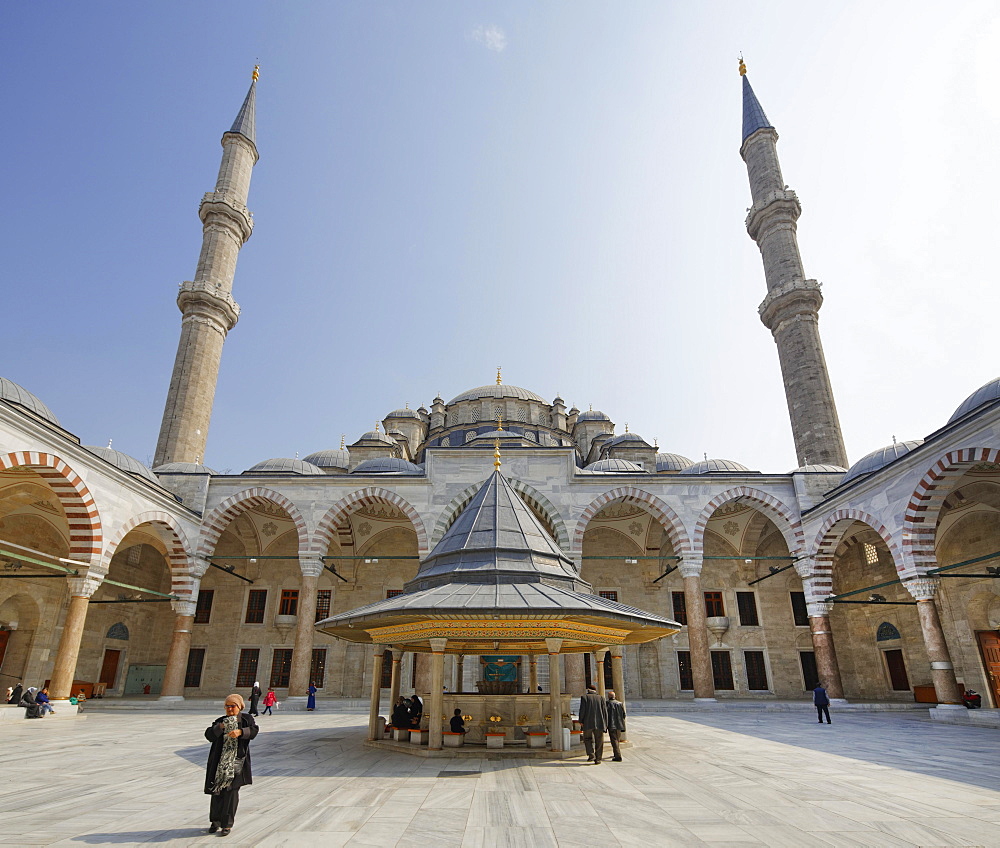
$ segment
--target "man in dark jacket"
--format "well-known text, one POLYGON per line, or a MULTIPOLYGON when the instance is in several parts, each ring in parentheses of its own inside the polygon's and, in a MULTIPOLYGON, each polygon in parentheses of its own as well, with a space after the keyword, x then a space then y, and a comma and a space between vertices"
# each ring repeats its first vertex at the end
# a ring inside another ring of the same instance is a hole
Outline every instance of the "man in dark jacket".
POLYGON ((814 705, 816 706, 818 718, 818 723, 822 723, 825 715, 827 725, 831 723, 829 708, 829 699, 826 691, 822 683, 818 683, 814 690, 814 705))
POLYGON ((622 762, 620 747, 620 736, 626 729, 625 721, 626 715, 624 705, 616 699, 615 691, 609 690, 607 696, 608 733, 613 753, 613 761, 622 762))
POLYGON ((602 761, 604 734, 608 726, 608 714, 606 701, 597 694, 596 687, 592 685, 587 687, 587 692, 581 697, 579 711, 579 719, 582 725, 584 745, 588 756, 588 761, 599 765, 602 761))

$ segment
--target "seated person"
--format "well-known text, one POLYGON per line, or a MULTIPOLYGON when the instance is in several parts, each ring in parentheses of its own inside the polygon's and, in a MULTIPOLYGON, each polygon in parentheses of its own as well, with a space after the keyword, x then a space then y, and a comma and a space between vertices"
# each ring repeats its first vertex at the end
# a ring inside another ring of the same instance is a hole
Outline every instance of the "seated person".
POLYGON ((47 687, 43 687, 35 696, 35 703, 40 707, 40 715, 43 716, 49 712, 54 713, 55 712, 51 705, 47 687))
POLYGON ((391 723, 394 728, 410 728, 410 714, 405 697, 398 698, 391 714, 391 723))
POLYGON ((411 727, 415 729, 419 729, 421 723, 423 712, 423 704, 420 698, 415 693, 410 700, 410 704, 409 708, 411 727))
POLYGON ((464 734, 468 732, 465 726, 464 718, 462 716, 462 712, 460 708, 456 708, 453 715, 450 720, 450 728, 452 733, 462 733, 464 734))

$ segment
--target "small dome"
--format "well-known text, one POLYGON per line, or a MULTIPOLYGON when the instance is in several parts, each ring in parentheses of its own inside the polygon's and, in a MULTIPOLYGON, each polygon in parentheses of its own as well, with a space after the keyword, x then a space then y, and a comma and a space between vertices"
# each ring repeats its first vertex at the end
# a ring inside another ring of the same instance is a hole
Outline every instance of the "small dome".
POLYGON ((154 474, 174 474, 178 473, 189 474, 200 474, 217 475, 218 472, 204 465, 187 462, 172 462, 164 464, 153 469, 154 474))
POLYGON ((94 446, 84 446, 85 449, 124 471, 157 484, 160 484, 152 471, 133 457, 116 450, 110 448, 94 446))
POLYGON ((597 410, 590 410, 580 413, 577 417, 577 422, 588 421, 610 421, 611 419, 604 412, 597 410))
POLYGON ((1000 398, 1000 376, 983 385, 967 398, 956 410, 947 423, 953 423, 980 406, 1000 398))
POLYGON ((0 377, 0 399, 25 407, 35 414, 54 425, 59 426, 59 421, 44 403, 36 396, 17 384, 5 378, 0 377))
POLYGON ((345 449, 331 449, 316 452, 305 457, 303 461, 314 465, 320 468, 336 468, 345 470, 349 468, 350 458, 349 452, 345 449))
POLYGON ((637 433, 627 432, 619 435, 614 436, 605 442, 603 447, 608 448, 627 443, 637 445, 643 445, 649 447, 648 443, 637 433))
POLYGON ((692 465, 693 461, 679 454, 667 453, 658 453, 656 456, 656 469, 657 473, 679 472, 692 465))
POLYGON ((395 441, 380 431, 376 431, 372 430, 362 434, 355 444, 363 442, 376 442, 383 443, 395 446, 395 441))
POLYGON ((545 404, 546 402, 542 397, 533 392, 516 386, 503 384, 499 385, 494 384, 474 388, 462 393, 451 400, 449 406, 460 402, 481 399, 493 399, 512 398, 539 402, 545 404))
POLYGON ((871 452, 853 464, 840 482, 843 484, 874 472, 889 464, 898 458, 924 443, 922 439, 895 443, 871 452))
POLYGON ((832 474, 837 473, 842 474, 846 473, 847 469, 836 465, 828 464, 813 464, 799 467, 790 472, 791 474, 802 473, 819 473, 832 474))
POLYGON ((644 469, 635 463, 626 460, 618 459, 603 459, 592 463, 585 467, 586 471, 598 473, 646 473, 644 469))
POLYGON ((387 419, 397 418, 402 419, 419 419, 419 415, 418 411, 407 408, 399 409, 394 410, 384 417, 387 419))
POLYGON ((306 475, 323 475, 322 469, 307 461, 290 458, 273 458, 258 463, 242 473, 246 474, 261 473, 276 473, 306 475))
POLYGON ((378 457, 362 461, 352 470, 351 474, 367 474, 400 473, 420 474, 424 472, 421 466, 396 457, 378 457))
POLYGON ((697 475, 713 473, 719 473, 750 472, 748 468, 739 463, 724 459, 710 459, 695 463, 683 469, 680 473, 682 475, 697 475))

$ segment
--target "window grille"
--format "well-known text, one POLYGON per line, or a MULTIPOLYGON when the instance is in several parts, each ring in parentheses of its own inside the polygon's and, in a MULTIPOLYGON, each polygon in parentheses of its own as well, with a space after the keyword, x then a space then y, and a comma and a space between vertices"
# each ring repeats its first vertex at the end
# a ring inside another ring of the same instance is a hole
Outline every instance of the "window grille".
POLYGON ((315 621, 319 621, 328 617, 330 614, 332 595, 332 590, 318 590, 317 597, 315 621))
POLYGON ((687 626, 686 603, 685 595, 683 591, 674 591, 672 595, 673 617, 676 622, 683 625, 687 626))
POLYGON ((383 652, 383 659, 381 673, 380 687, 386 689, 391 688, 392 664, 392 653, 390 649, 383 652))
POLYGON ((245 619, 245 623, 250 624, 258 624, 264 622, 267 594, 267 589, 262 590, 250 590, 248 594, 247 608, 245 619))
POLYGON ((468 431, 465 435, 465 442, 468 443, 472 441, 477 435, 477 431, 468 431))
POLYGON ((693 675, 691 666, 690 651, 677 651, 678 660, 679 680, 679 686, 682 691, 689 691, 693 690, 693 675))
POLYGON ((711 651, 714 685, 715 689, 721 691, 729 691, 734 689, 731 660, 731 655, 729 651, 711 651))
POLYGON ((137 567, 141 564, 142 545, 140 544, 129 547, 127 554, 127 564, 133 567, 137 567))
POLYGON ((877 547, 875 545, 866 542, 864 545, 864 552, 865 560, 868 565, 876 565, 879 561, 879 555, 877 547))
POLYGON ((292 649, 279 648, 281 649, 274 649, 269 684, 271 688, 287 688, 289 684, 289 680, 292 657, 292 649))
POLYGON ((386 589, 386 599, 396 597, 403 594, 403 589, 386 589))
POLYGON ((605 591, 599 591, 598 593, 599 597, 612 601, 617 602, 618 600, 618 592, 611 590, 607 590, 605 591))
POLYGON ((748 689, 754 691, 760 691, 769 689, 764 655, 764 651, 754 651, 744 651, 744 658, 748 684, 748 689))
POLYGON ((472 407, 470 419, 472 423, 480 421, 481 411, 479 407, 472 407))
POLYGON ((504 410, 503 406, 498 405, 493 407, 493 419, 495 420, 504 418, 504 410))
POLYGON ((803 592, 791 592, 790 597, 794 622, 795 626, 809 626, 809 620, 805 596, 803 592))
POLYGON ((327 648, 315 648, 312 652, 312 659, 310 673, 310 680, 317 688, 322 689, 324 685, 327 648))
POLYGON ((214 590, 200 590, 198 595, 194 620, 195 624, 208 624, 210 621, 211 612, 214 596, 214 590))
POLYGON ((240 651, 235 687, 251 687, 257 678, 260 648, 245 648, 240 651))
POLYGON ((188 655, 184 686, 187 688, 196 688, 200 687, 205 654, 205 648, 190 648, 188 655))
POLYGON ((737 600, 740 623, 741 626, 759 626, 759 619, 755 596, 755 592, 737 592, 737 600))

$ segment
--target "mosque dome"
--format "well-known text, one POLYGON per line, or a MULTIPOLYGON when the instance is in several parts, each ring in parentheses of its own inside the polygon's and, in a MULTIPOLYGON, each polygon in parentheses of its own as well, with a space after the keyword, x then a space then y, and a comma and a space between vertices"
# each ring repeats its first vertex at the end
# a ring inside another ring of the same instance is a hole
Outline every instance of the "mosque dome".
POLYGON ((303 461, 311 464, 320 468, 334 468, 347 470, 350 462, 350 457, 349 452, 344 448, 319 451, 305 457, 303 461))
POLYGON ((708 459, 691 465, 678 472, 682 475, 699 475, 713 473, 731 473, 748 472, 751 470, 739 463, 730 460, 722 459, 708 459))
POLYGON ((355 474, 372 474, 403 473, 418 474, 423 473, 422 467, 403 459, 395 457, 377 457, 360 462, 350 473, 355 474))
POLYGON ((589 410, 579 414, 577 417, 577 422, 590 421, 610 421, 611 419, 604 412, 597 410, 589 410))
POLYGON ((200 474, 217 475, 218 472, 204 465, 195 463, 185 462, 173 462, 164 464, 153 469, 154 474, 174 474, 178 473, 191 474, 200 474))
POLYGON ((866 455, 852 465, 840 482, 843 484, 875 472, 924 443, 923 439, 899 442, 876 450, 866 455))
POLYGON ((947 423, 953 423, 980 406, 1000 398, 1000 376, 983 385, 968 397, 956 410, 947 423))
POLYGON ((656 458, 656 473, 677 472, 682 471, 693 464, 692 460, 679 454, 667 453, 657 453, 656 458))
POLYGON ((17 384, 5 378, 0 377, 0 399, 22 406, 52 424, 60 426, 59 421, 45 404, 36 396, 17 384))
POLYGON ((645 469, 635 463, 626 460, 618 459, 602 459, 594 462, 586 466, 584 470, 596 473, 646 473, 645 469))
POLYGON ((616 436, 614 436, 603 443, 603 448, 608 448, 623 444, 640 444, 648 447, 649 446, 645 439, 636 433, 626 432, 616 436))
POLYGON ((497 399, 510 398, 537 402, 547 404, 544 398, 535 393, 523 388, 506 384, 492 384, 471 389, 460 394, 452 399, 448 404, 450 406, 459 402, 483 399, 497 399))
POLYGON ((844 474, 848 470, 840 466, 829 464, 811 464, 796 468, 789 473, 793 474, 800 473, 820 473, 831 474, 835 473, 844 474))
POLYGON ((397 409, 392 411, 385 416, 386 419, 419 419, 420 417, 418 410, 412 410, 408 408, 404 408, 402 409, 397 409))
POLYGON ((113 465, 126 472, 158 484, 159 482, 152 471, 133 457, 111 448, 94 446, 84 446, 84 449, 98 456, 113 465))
POLYGON ((395 446, 396 442, 385 434, 378 430, 374 430, 363 433, 357 441, 357 443, 364 442, 369 442, 373 441, 387 444, 395 446))
POLYGON ((324 473, 321 468, 305 460, 289 458, 272 458, 258 463, 242 473, 246 474, 259 473, 276 473, 306 475, 320 475, 324 473))
POLYGON ((401 431, 397 429, 391 429, 386 432, 386 435, 399 438, 406 439, 405 434, 401 431))

